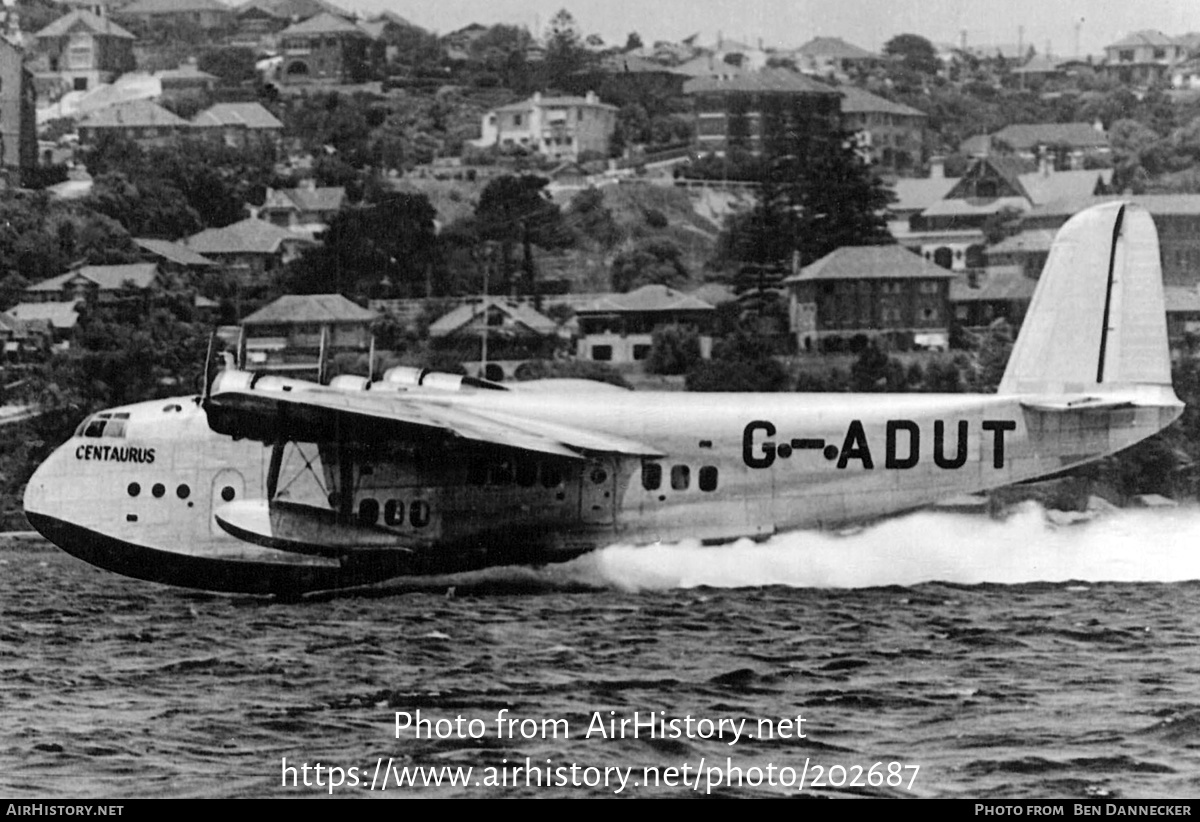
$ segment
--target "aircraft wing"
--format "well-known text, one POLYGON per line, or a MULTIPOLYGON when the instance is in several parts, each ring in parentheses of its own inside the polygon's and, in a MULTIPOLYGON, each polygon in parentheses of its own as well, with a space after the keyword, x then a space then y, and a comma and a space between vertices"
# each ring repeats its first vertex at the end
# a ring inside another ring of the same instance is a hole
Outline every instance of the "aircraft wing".
POLYGON ((359 443, 416 442, 445 437, 579 459, 590 453, 608 453, 648 457, 663 456, 658 450, 629 439, 580 428, 473 409, 468 410, 420 393, 350 393, 316 386, 295 392, 259 391, 251 387, 222 390, 218 384, 206 402, 210 427, 219 433, 267 442, 286 440, 306 442, 353 441, 359 443))

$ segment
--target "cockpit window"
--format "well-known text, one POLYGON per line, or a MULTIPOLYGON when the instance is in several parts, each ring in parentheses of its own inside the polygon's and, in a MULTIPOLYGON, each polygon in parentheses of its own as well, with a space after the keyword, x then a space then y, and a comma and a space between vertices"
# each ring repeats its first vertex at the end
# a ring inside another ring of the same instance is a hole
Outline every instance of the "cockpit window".
POLYGON ((90 438, 108 437, 113 438, 124 438, 126 434, 126 428, 129 417, 128 412, 102 412, 87 418, 76 430, 75 435, 90 438))

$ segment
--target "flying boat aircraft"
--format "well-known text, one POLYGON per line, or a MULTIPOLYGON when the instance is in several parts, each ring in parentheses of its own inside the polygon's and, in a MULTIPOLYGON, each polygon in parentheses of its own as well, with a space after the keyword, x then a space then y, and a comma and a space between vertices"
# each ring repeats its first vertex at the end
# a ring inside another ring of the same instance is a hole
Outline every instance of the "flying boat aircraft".
POLYGON ((150 401, 93 414, 41 465, 28 483, 23 504, 31 525, 64 550, 99 567, 140 579, 214 591, 294 594, 368 584, 399 576, 451 573, 496 565, 558 563, 613 543, 638 544, 694 538, 710 542, 764 538, 784 530, 840 527, 916 508, 940 499, 1058 473, 1124 449, 1169 425, 1183 412, 1171 384, 1157 234, 1148 212, 1132 205, 1111 202, 1075 215, 1056 238, 997 394, 706 394, 633 392, 601 384, 553 380, 508 385, 408 368, 391 369, 378 381, 342 375, 327 385, 243 371, 230 364, 212 379, 203 396, 150 401))

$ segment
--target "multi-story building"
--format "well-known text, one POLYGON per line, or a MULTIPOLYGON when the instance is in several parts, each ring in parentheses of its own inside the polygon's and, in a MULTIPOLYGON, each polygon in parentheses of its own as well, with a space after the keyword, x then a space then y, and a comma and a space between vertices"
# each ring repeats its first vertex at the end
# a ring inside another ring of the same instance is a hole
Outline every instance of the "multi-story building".
POLYGON ((160 146, 172 142, 184 133, 192 129, 189 123, 161 106, 148 100, 137 100, 100 109, 86 116, 77 126, 81 145, 92 145, 104 135, 116 135, 133 141, 143 146, 160 146))
POLYGON ((662 285, 648 285, 628 293, 603 295, 586 304, 575 307, 580 336, 577 345, 577 358, 587 360, 617 363, 627 363, 645 360, 649 356, 655 330, 665 326, 676 325, 698 331, 702 357, 708 359, 711 354, 711 326, 716 309, 710 304, 691 295, 679 292, 662 285))
POLYGON ((844 129, 855 132, 860 154, 879 171, 896 174, 909 172, 923 164, 925 133, 928 116, 919 110, 890 101, 854 86, 846 85, 838 88, 841 95, 842 125, 844 129))
POLYGON ((216 0, 135 0, 114 13, 119 19, 137 22, 149 29, 156 28, 167 31, 182 32, 190 29, 209 32, 227 28, 232 23, 233 11, 231 7, 216 0))
POLYGON ((287 85, 321 83, 334 84, 361 80, 360 73, 367 64, 370 35, 359 26, 342 17, 326 12, 292 25, 278 34, 283 60, 279 80, 287 85))
POLYGON ((754 153, 762 151, 764 112, 773 108, 781 111, 801 107, 814 124, 821 123, 828 128, 838 128, 841 96, 838 90, 786 69, 777 69, 758 72, 694 78, 684 84, 684 93, 693 98, 695 110, 695 147, 701 151, 722 154, 731 146, 754 153))
POLYGON ((984 268, 986 264, 984 253, 987 241, 983 228, 990 221, 1018 220, 1037 206, 1058 201, 1085 198, 1107 193, 1112 175, 1112 169, 1055 171, 1048 158, 1037 164, 1014 155, 991 155, 975 159, 964 176, 956 180, 944 196, 910 218, 907 225, 891 224, 892 234, 899 243, 918 252, 927 260, 947 269, 958 270, 984 268))
POLYGON ((279 148, 282 138, 283 124, 259 102, 244 103, 218 103, 197 114, 191 122, 195 135, 222 141, 229 147, 240 148, 256 147, 263 148, 279 148))
POLYGON ((482 136, 473 143, 479 147, 523 148, 554 158, 576 160, 585 152, 607 155, 616 124, 617 107, 602 103, 592 91, 583 97, 544 97, 539 91, 527 100, 490 110, 482 119, 482 136))
POLYGON ((1188 56, 1186 46, 1174 38, 1155 30, 1142 30, 1131 34, 1115 43, 1105 46, 1105 62, 1100 69, 1106 76, 1127 84, 1146 86, 1162 84, 1168 81, 1170 68, 1188 56))
POLYGON ((32 74, 24 67, 24 51, 0 36, 0 168, 10 185, 20 186, 22 174, 37 165, 36 98, 32 74))
POLYGON ((371 340, 371 325, 381 317, 378 313, 361 307, 339 294, 317 294, 313 295, 285 295, 248 316, 242 321, 247 357, 250 367, 259 370, 309 370, 315 368, 322 348, 328 353, 336 350, 367 351, 371 340))
POLYGON ((36 71, 43 71, 60 76, 72 90, 87 90, 108 82, 136 67, 133 51, 134 36, 107 18, 82 10, 76 10, 58 19, 34 35, 37 42, 37 55, 30 65, 36 71))
POLYGON ((1077 122, 1065 123, 1014 124, 988 135, 978 135, 967 139, 960 146, 960 152, 977 158, 999 152, 1013 153, 1024 159, 1034 161, 1049 158, 1058 170, 1081 169, 1088 158, 1106 159, 1111 156, 1110 142, 1101 125, 1077 122))
POLYGON ((951 318, 949 305, 949 291, 953 273, 927 261, 898 245, 841 247, 784 280, 789 292, 790 325, 799 349, 803 351, 834 347, 833 339, 845 343, 857 336, 871 337, 905 335, 913 346, 944 349, 949 346, 951 318))

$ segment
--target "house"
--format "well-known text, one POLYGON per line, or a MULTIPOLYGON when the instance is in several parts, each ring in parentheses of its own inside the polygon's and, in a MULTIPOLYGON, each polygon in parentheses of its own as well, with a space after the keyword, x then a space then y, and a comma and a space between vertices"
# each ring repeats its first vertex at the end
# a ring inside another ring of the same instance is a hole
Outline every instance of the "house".
POLYGON ((924 258, 940 266, 955 270, 984 267, 986 238, 983 229, 988 222, 1017 219, 1039 205, 1065 199, 1083 198, 1107 193, 1112 176, 1111 169, 1054 171, 1048 158, 1037 164, 1013 155, 989 155, 976 160, 942 198, 911 218, 907 227, 895 223, 891 224, 893 237, 904 246, 920 252, 924 258))
POLYGON ((191 121, 193 132, 200 136, 223 140, 226 145, 233 148, 245 148, 254 147, 279 149, 282 140, 283 123, 258 102, 243 103, 218 103, 197 114, 191 121))
POLYGON ((839 350, 855 337, 889 337, 906 348, 910 344, 923 348, 946 349, 949 345, 951 321, 949 297, 950 285, 955 275, 898 245, 854 246, 839 248, 783 280, 788 290, 790 327, 800 350, 839 350))
POLYGON ((313 369, 323 347, 327 353, 340 350, 367 351, 370 346, 372 325, 382 315, 357 305, 340 294, 318 294, 314 295, 285 295, 248 316, 242 321, 247 359, 251 367, 264 367, 271 370, 313 369))
POLYGON ((189 250, 220 263, 227 270, 234 274, 242 287, 258 288, 268 284, 272 275, 285 264, 298 257, 304 247, 313 243, 310 239, 257 218, 249 218, 222 228, 207 229, 185 239, 184 244, 189 250))
POLYGON ((84 265, 25 288, 24 297, 27 302, 58 302, 108 305, 124 301, 141 292, 145 292, 161 285, 160 271, 154 262, 117 265, 84 265))
POLYGON ((69 339, 73 334, 79 319, 78 302, 22 302, 8 309, 5 314, 23 324, 28 333, 39 335, 50 341, 61 343, 69 339))
POLYGON ((210 32, 227 28, 232 23, 233 12, 230 7, 216 0, 136 0, 121 7, 115 14, 118 18, 138 23, 146 28, 170 31, 181 34, 192 31, 210 32))
POLYGON ((453 309, 430 325, 429 336, 433 342, 461 346, 464 342, 480 350, 481 361, 462 363, 470 373, 498 382, 513 377, 518 366, 530 359, 547 359, 553 356, 559 341, 559 326, 555 321, 545 316, 526 303, 499 297, 489 297, 467 302, 453 309))
POLYGON ((1039 229, 1023 229, 1018 233, 988 247, 985 251, 986 267, 989 271, 1001 267, 1015 267, 1032 280, 1037 280, 1047 260, 1056 234, 1055 230, 1039 229))
POLYGON ((584 152, 607 156, 611 139, 615 131, 617 108, 601 102, 592 91, 583 97, 569 96, 559 97, 543 96, 539 91, 527 100, 491 110, 482 117, 482 136, 472 143, 478 147, 523 148, 552 158, 578 160, 584 152))
POLYGON ((294 23, 312 18, 323 13, 329 13, 349 20, 353 17, 346 11, 325 0, 249 0, 235 7, 233 11, 239 39, 253 41, 281 31, 294 23))
POLYGON ((648 358, 653 342, 652 335, 657 328, 678 325, 696 330, 700 334, 701 356, 706 359, 711 356, 712 337, 710 327, 716 311, 712 305, 692 296, 661 285, 648 285, 628 293, 603 295, 575 309, 580 334, 576 354, 579 359, 617 363, 639 362, 648 358))
POLYGON ((1105 61, 1099 69, 1105 76, 1130 85, 1145 86, 1161 85, 1167 82, 1171 67, 1188 57, 1187 47, 1175 39, 1156 30, 1142 30, 1131 34, 1114 43, 1104 47, 1105 61))
POLYGON ((330 84, 361 81, 368 60, 367 49, 372 37, 359 26, 343 17, 326 12, 290 26, 278 34, 283 61, 279 80, 286 85, 321 83, 330 84))
POLYGON ((1107 200, 1120 199, 1142 206, 1150 213, 1158 233, 1161 265, 1164 285, 1194 288, 1200 285, 1200 195, 1188 194, 1164 194, 1158 195, 1087 196, 1083 195, 1058 199, 1035 206, 1024 218, 1022 225, 1025 230, 1044 230, 1057 231, 1071 216, 1088 207, 1107 200))
POLYGON ((992 323, 999 319, 1007 321, 1014 331, 1019 328, 1030 303, 1036 284, 1036 274, 1030 277, 1023 265, 998 265, 954 279, 950 285, 950 300, 956 326, 976 334, 984 332, 992 323))
POLYGON ((36 71, 46 71, 62 78, 73 91, 87 90, 100 84, 112 82, 117 76, 134 69, 136 65, 133 53, 134 35, 119 26, 108 18, 83 10, 77 10, 59 18, 34 35, 37 42, 37 57, 31 66, 36 71))
POLYGON ((38 165, 38 148, 36 128, 36 94, 32 75, 24 66, 24 51, 0 36, 0 169, 11 186, 20 186, 22 177, 38 165))
POLYGON ((217 83, 216 76, 198 69, 197 64, 193 61, 188 61, 180 64, 178 68, 158 71, 152 75, 159 83, 164 96, 177 96, 192 93, 209 93, 213 91, 217 83))
POLYGON ((865 161, 875 166, 877 171, 894 174, 909 173, 922 163, 928 116, 919 110, 890 101, 852 85, 838 87, 841 96, 842 125, 845 130, 855 132, 860 153, 865 161))
POLYGON ((878 55, 836 37, 815 37, 795 50, 793 56, 797 69, 803 73, 816 76, 846 79, 881 59, 878 55))
POLYGON ((1076 122, 1067 123, 1013 124, 991 134, 969 138, 960 145, 960 152, 977 157, 1000 153, 1011 153, 1027 160, 1037 161, 1044 157, 1050 157, 1058 170, 1083 169, 1085 159, 1090 157, 1105 158, 1111 155, 1110 142, 1101 125, 1076 122))
POLYGON ((764 111, 771 108, 781 110, 800 105, 814 121, 824 121, 831 130, 839 126, 841 96, 837 90, 803 75, 784 69, 770 69, 759 72, 715 77, 696 77, 684 83, 684 93, 693 98, 695 111, 695 149, 722 154, 728 147, 738 147, 756 154, 762 149, 764 111))
POLYGON ((167 145, 192 129, 189 123, 161 106, 148 100, 136 100, 131 102, 107 107, 88 114, 77 126, 81 145, 93 145, 104 136, 116 136, 131 140, 144 147, 167 145))
POLYGON ((163 273, 178 274, 184 275, 194 284, 204 274, 219 268, 219 264, 193 251, 182 244, 165 240, 150 238, 135 238, 134 243, 139 247, 142 258, 149 262, 155 263, 163 273))
POLYGON ((345 187, 317 187, 311 177, 296 188, 286 189, 267 188, 263 205, 251 209, 261 218, 275 225, 294 231, 303 231, 310 234, 320 233, 347 202, 345 187))

